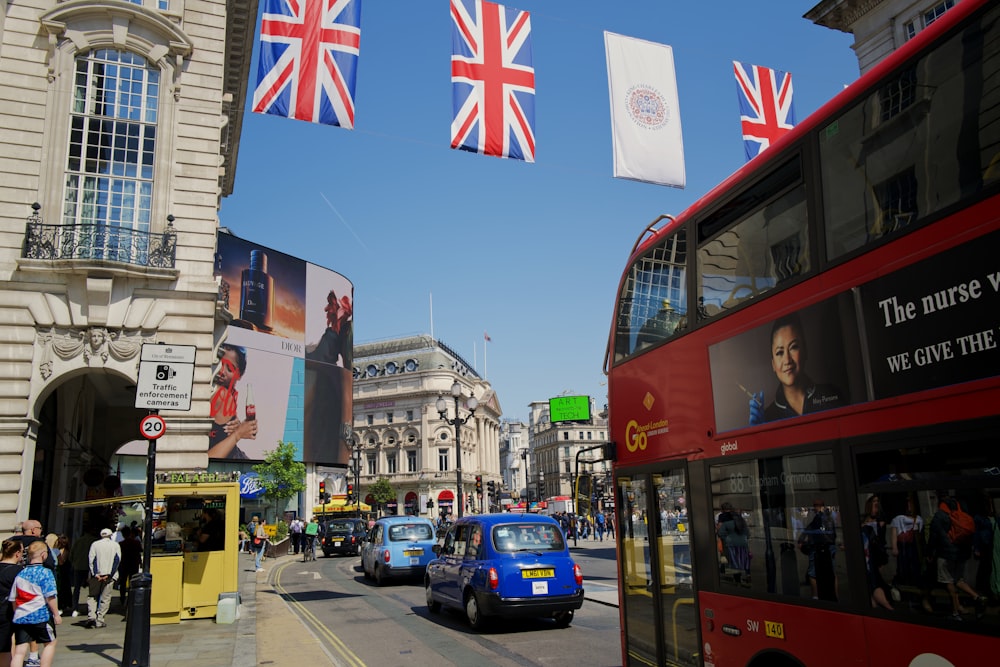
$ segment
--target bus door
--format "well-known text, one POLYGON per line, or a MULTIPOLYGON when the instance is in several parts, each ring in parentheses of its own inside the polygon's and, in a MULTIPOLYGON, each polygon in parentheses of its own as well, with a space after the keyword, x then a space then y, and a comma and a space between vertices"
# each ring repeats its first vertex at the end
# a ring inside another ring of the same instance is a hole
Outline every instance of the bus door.
POLYGON ((626 650, 626 665, 700 665, 697 612, 692 584, 692 565, 687 496, 686 469, 681 465, 656 472, 619 473, 616 506, 618 535, 620 543, 620 566, 626 650))

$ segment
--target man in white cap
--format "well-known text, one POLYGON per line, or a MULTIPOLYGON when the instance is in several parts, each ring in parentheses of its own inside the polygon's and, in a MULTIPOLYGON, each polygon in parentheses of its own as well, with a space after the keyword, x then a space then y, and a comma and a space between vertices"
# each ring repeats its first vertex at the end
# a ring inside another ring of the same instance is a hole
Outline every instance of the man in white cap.
POLYGON ((118 572, 121 561, 121 552, 119 544, 112 539, 113 532, 108 528, 103 528, 100 533, 100 538, 91 545, 88 558, 89 568, 89 590, 87 602, 88 614, 88 620, 86 626, 90 628, 101 628, 106 627, 105 619, 114 590, 114 583, 118 577, 118 572))

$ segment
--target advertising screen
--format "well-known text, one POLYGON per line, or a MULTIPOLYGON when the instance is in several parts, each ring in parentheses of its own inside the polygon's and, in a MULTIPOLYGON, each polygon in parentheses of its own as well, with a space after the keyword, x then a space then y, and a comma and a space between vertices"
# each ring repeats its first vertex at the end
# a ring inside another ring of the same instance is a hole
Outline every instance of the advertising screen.
POLYGON ((222 232, 218 233, 217 271, 221 277, 221 301, 232 319, 217 350, 218 362, 212 378, 211 410, 214 423, 209 446, 209 458, 260 460, 281 441, 294 443, 303 461, 333 464, 347 462, 346 437, 350 435, 352 409, 353 285, 347 278, 335 272, 222 232))
POLYGON ((549 402, 550 422, 577 421, 587 421, 591 419, 590 408, 590 396, 566 396, 550 398, 549 402))

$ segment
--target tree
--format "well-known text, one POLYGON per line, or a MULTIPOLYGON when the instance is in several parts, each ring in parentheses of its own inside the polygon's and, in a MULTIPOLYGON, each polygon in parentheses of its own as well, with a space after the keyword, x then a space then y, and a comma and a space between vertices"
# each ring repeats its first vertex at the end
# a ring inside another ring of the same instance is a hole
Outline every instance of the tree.
POLYGON ((380 515, 381 511, 381 506, 385 503, 396 498, 396 491, 392 485, 386 477, 381 477, 369 488, 369 492, 376 503, 380 515))
POLYGON ((265 453, 264 462, 253 466, 253 470, 260 475, 261 482, 265 490, 264 496, 275 503, 275 520, 277 520, 278 506, 279 502, 295 496, 305 489, 305 465, 295 460, 296 449, 294 443, 279 441, 276 449, 265 453))

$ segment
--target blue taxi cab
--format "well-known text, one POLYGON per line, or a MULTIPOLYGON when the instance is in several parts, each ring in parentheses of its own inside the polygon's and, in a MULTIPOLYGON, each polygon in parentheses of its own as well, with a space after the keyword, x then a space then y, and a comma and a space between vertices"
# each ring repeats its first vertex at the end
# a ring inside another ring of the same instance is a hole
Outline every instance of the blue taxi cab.
POLYGON ((500 513, 464 517, 451 526, 441 545, 434 548, 438 556, 428 564, 424 578, 426 601, 430 612, 437 612, 443 606, 464 610, 470 625, 475 629, 482 629, 491 617, 550 617, 558 627, 567 627, 572 621, 575 610, 580 609, 584 599, 582 570, 572 559, 560 527, 554 519, 540 515, 500 513))
POLYGON ((374 579, 377 585, 383 585, 388 579, 422 576, 429 561, 435 557, 432 549, 436 544, 434 524, 427 518, 409 516, 394 516, 378 519, 371 528, 361 551, 362 569, 365 577, 374 579))

